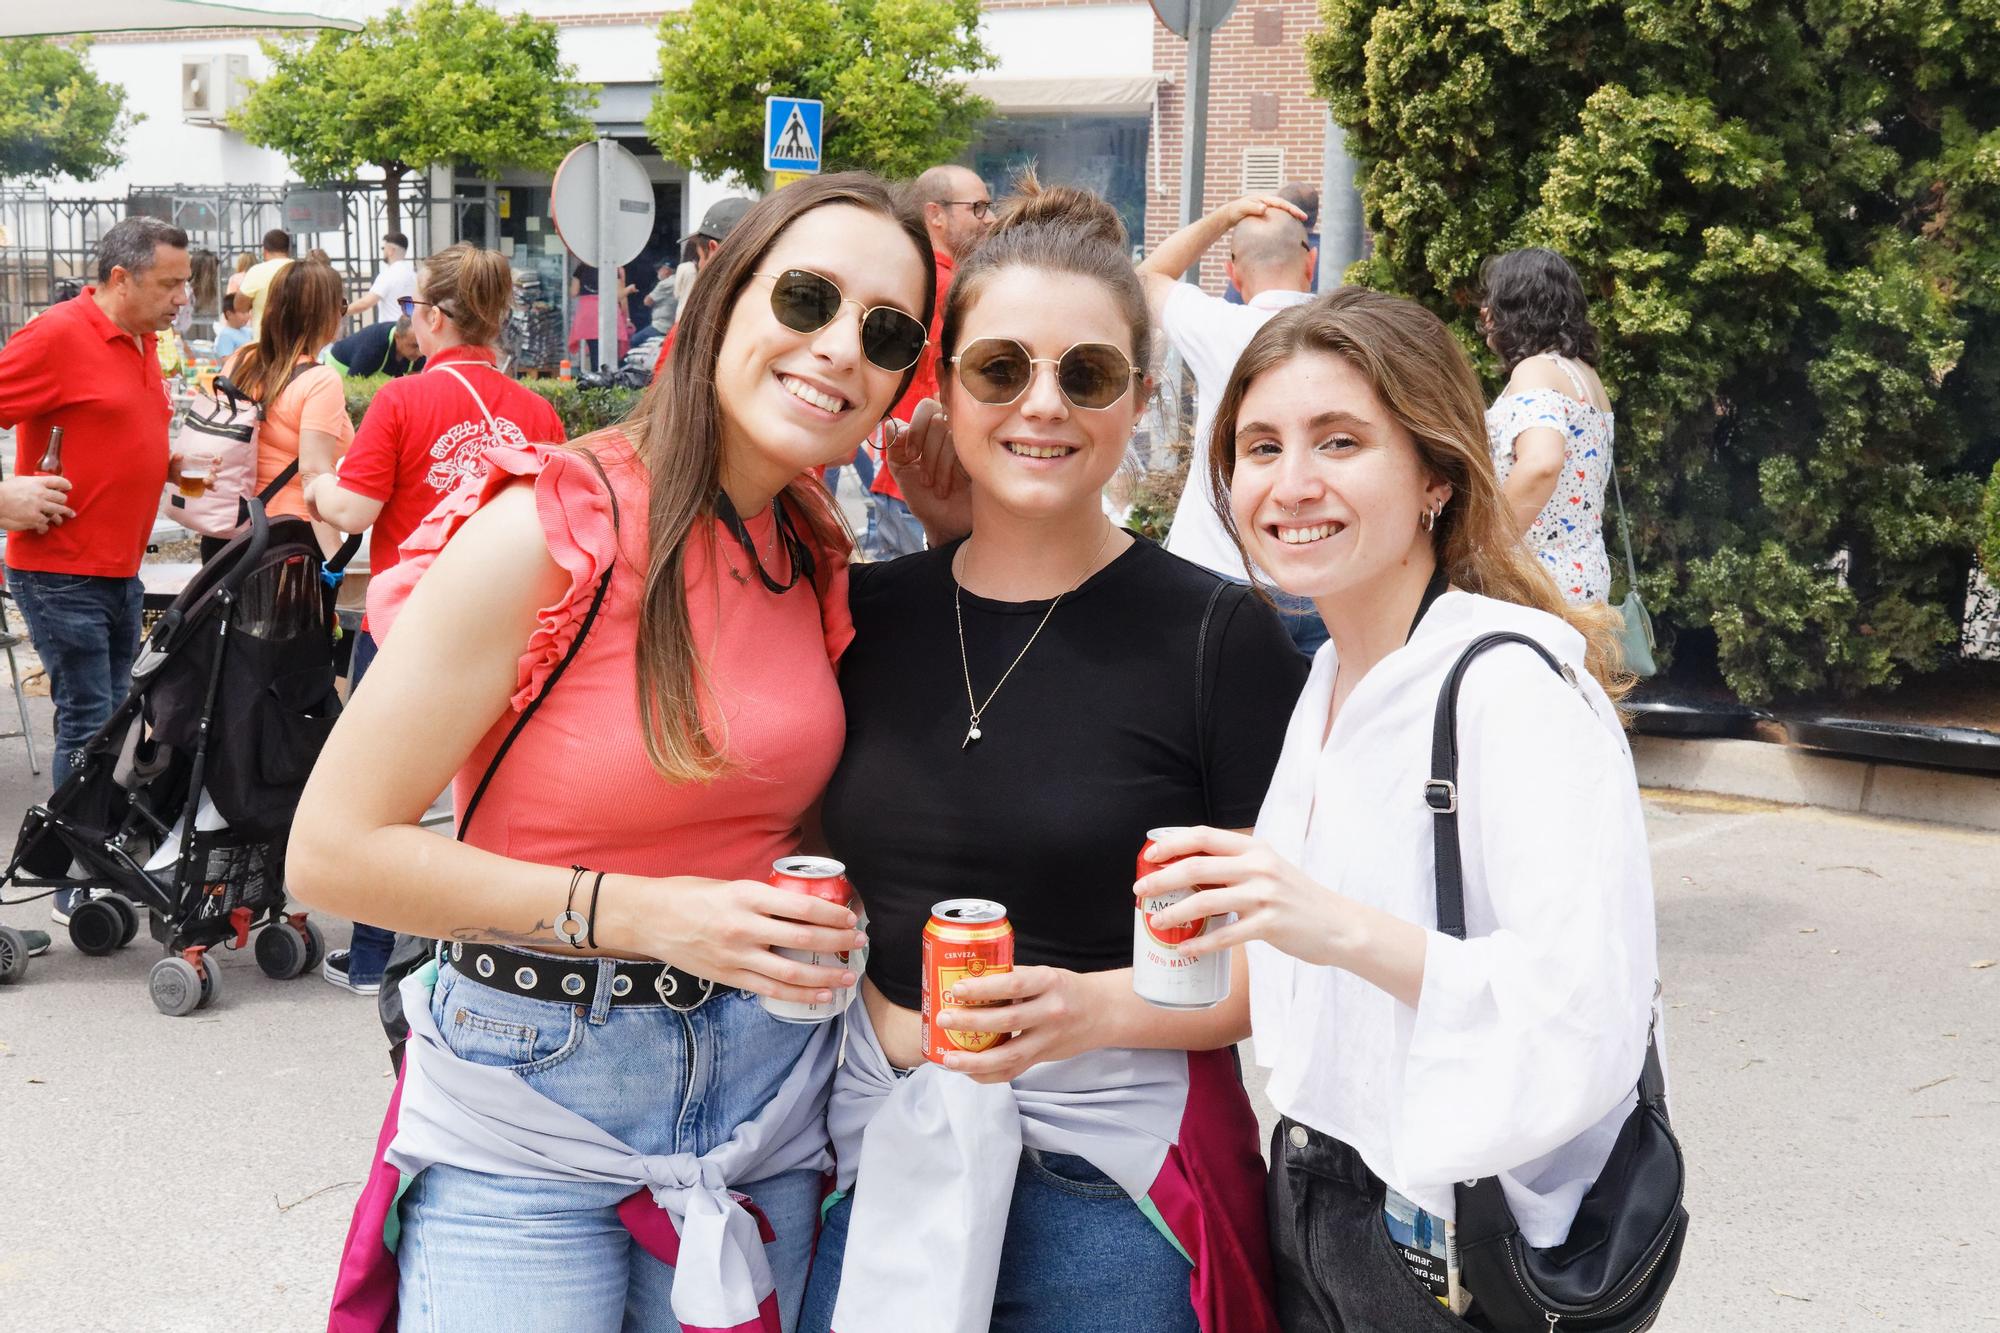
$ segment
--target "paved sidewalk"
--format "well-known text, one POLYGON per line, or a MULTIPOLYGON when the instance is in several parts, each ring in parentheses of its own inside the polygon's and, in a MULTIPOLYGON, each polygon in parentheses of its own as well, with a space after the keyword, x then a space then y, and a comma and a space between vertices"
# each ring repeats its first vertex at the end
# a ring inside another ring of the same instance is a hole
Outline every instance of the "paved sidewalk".
MULTIPOLYGON (((2000 1230, 2000 970, 1972 965, 2000 957, 2000 836, 1734 800, 1662 795, 1648 800, 1667 996, 1674 1113, 1689 1153, 1692 1230, 1681 1279, 1658 1327, 1664 1332, 2000 1329, 1988 1295, 1993 1238, 2000 1230)), ((321 1327, 335 1259, 391 1085, 371 1003, 310 978, 273 983, 245 956, 227 960, 219 1005, 179 1021, 155 1013, 143 985, 156 952, 144 940, 110 959, 82 958, 61 937, 20 986, 0 987, 0 1112, 10 1165, 0 1195, 0 1327, 46 1333, 236 1333, 321 1327)), ((10 832, 32 794, 20 741, 0 741, 0 831, 10 832)), ((45 904, 0 909, 10 925, 47 925, 45 904)))

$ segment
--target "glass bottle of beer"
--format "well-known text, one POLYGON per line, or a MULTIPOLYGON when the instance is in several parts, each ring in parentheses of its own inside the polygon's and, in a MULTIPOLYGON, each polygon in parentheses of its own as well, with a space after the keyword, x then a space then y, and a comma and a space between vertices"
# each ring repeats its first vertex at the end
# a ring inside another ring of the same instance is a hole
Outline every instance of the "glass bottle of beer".
POLYGON ((48 442, 38 464, 38 471, 45 475, 62 475, 63 470, 61 452, 64 428, 56 425, 51 431, 48 442))

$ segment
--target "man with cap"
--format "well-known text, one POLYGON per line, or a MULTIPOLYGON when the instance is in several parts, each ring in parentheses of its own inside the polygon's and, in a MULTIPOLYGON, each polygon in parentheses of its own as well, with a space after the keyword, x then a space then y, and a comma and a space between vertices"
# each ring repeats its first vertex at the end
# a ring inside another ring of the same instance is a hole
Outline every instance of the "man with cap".
MULTIPOLYGON (((704 215, 700 225, 690 238, 697 279, 701 268, 705 266, 723 241, 752 206, 753 201, 744 196, 728 196, 711 205, 704 215)), ((663 336, 661 349, 654 371, 654 379, 659 378, 670 355, 678 328, 677 324, 663 336)), ((685 308, 688 292, 680 292, 679 307, 685 308)))
MULTIPOLYGON (((983 178, 965 166, 946 164, 925 170, 909 187, 909 200, 920 209, 932 246, 936 272, 936 301, 929 339, 907 392, 891 411, 893 417, 907 425, 920 401, 939 396, 937 359, 944 309, 957 262, 974 250, 993 225, 991 194, 983 178)), ((870 487, 872 504, 862 550, 872 559, 886 559, 924 549, 923 527, 910 511, 892 474, 887 467, 878 469, 870 487)), ((856 457, 857 470, 865 456, 865 447, 856 457)), ((829 486, 833 485, 833 470, 829 470, 829 486)))

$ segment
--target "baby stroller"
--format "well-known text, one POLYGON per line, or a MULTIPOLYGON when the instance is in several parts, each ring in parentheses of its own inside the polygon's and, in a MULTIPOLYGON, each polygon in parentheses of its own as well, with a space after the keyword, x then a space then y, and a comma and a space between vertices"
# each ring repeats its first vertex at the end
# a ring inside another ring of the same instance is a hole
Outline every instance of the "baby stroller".
POLYGON ((249 499, 247 527, 202 568, 146 637, 133 669, 130 693, 86 746, 76 769, 45 803, 28 810, 0 884, 45 891, 9 901, 25 901, 65 887, 94 890, 71 914, 69 937, 84 955, 110 955, 137 936, 140 907, 167 954, 149 971, 149 993, 160 1012, 181 1017, 211 1002, 217 993, 217 970, 206 958, 216 944, 241 949, 258 926, 254 955, 265 974, 283 980, 317 966, 325 950, 321 932, 304 914, 284 911, 283 858, 293 814, 309 772, 339 712, 332 659, 335 594, 343 568, 360 543, 356 536, 325 562, 310 524, 298 518, 267 519, 258 500, 249 499))

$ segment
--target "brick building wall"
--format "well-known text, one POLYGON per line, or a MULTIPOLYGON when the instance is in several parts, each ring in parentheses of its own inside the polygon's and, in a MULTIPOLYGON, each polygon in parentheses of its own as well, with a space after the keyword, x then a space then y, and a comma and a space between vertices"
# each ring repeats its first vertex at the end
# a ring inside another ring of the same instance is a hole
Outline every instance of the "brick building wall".
MULTIPOLYGON (((1326 103, 1314 95, 1305 60, 1304 37, 1320 23, 1316 0, 1242 0, 1211 39, 1204 212, 1243 194, 1246 149, 1281 151, 1280 183, 1303 180, 1317 185, 1321 177, 1326 103)), ((1154 33, 1154 69, 1163 76, 1155 131, 1159 140, 1150 165, 1146 244, 1150 249, 1179 227, 1180 176, 1183 153, 1187 43, 1156 23, 1154 33)), ((1217 245, 1204 258, 1201 275, 1204 288, 1220 292, 1227 246, 1217 245)))

